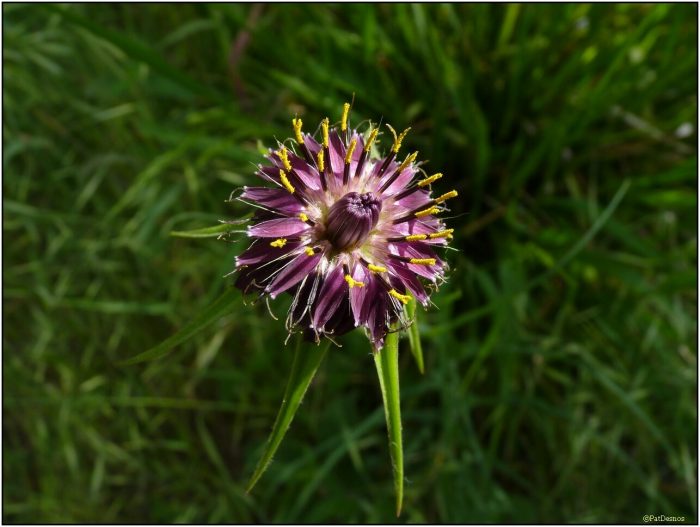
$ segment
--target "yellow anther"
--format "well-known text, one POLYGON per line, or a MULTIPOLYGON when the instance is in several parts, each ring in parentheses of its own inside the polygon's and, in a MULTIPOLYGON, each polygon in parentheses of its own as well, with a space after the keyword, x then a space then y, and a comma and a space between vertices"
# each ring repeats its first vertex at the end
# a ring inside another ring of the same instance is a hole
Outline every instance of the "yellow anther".
POLYGON ((279 151, 276 152, 277 155, 282 162, 283 166, 286 171, 291 171, 292 167, 290 163, 288 158, 288 154, 287 150, 285 146, 282 146, 279 151))
POLYGON ((309 220, 308 215, 302 212, 298 214, 298 217, 302 220, 300 221, 306 222, 309 220))
POLYGON ((326 118, 321 122, 322 130, 322 147, 327 148, 329 144, 329 120, 330 119, 326 118))
POLYGON ((422 180, 417 183, 417 186, 422 187, 426 186, 441 178, 442 177, 442 173, 437 173, 435 174, 422 180))
POLYGON ((410 235, 405 237, 406 242, 407 241, 418 241, 427 239, 429 237, 425 234, 413 234, 415 235, 410 235))
POLYGON ((323 172, 324 170, 324 152, 322 149, 318 151, 317 158, 317 163, 319 172, 323 172))
POLYGON ((281 182, 286 189, 291 193, 295 193, 295 189, 291 184, 285 173, 281 168, 280 170, 280 176, 281 182))
POLYGON ((431 266, 436 264, 436 259, 432 258, 411 258, 408 263, 419 265, 424 265, 431 266))
POLYGON ((368 269, 373 272, 380 273, 388 271, 385 267, 372 264, 368 264, 368 269))
POLYGON ((355 287, 364 287, 365 283, 363 282, 354 280, 350 275, 345 275, 345 280, 348 284, 350 288, 355 287))
POLYGON ((302 131, 301 133, 302 127, 302 120, 297 118, 296 118, 292 120, 292 122, 293 126, 296 140, 298 144, 302 144, 304 143, 303 138, 302 131))
POLYGON ((395 133, 392 128, 392 133, 394 134, 395 140, 391 150, 395 153, 399 153, 398 152, 402 144, 403 139, 404 139, 411 128, 409 127, 402 132, 397 137, 395 133))
POLYGON ((417 151, 406 157, 406 158, 401 164, 398 168, 397 171, 399 173, 404 170, 407 166, 415 161, 417 157, 418 153, 417 151))
POLYGON ((345 164, 350 164, 357 142, 357 140, 356 139, 352 139, 348 148, 345 158, 345 164))
POLYGON ((344 103, 343 107, 343 111, 341 121, 341 131, 346 131, 347 127, 347 120, 350 108, 350 104, 348 103, 344 103))
POLYGON ((270 242, 270 246, 278 248, 282 248, 287 243, 287 239, 283 238, 280 238, 270 242))
POLYGON ((442 237, 448 238, 452 238, 452 234, 454 231, 454 229, 448 229, 440 231, 429 234, 429 239, 444 238, 442 237))
POLYGON ((310 247, 306 247, 305 249, 305 253, 309 256, 313 256, 315 253, 314 249, 310 247))
POLYGON ((425 209, 415 213, 415 217, 421 218, 422 217, 434 214, 436 214, 441 210, 437 207, 434 206, 427 209, 425 209))
POLYGON ((404 304, 407 304, 410 300, 411 299, 410 295, 405 295, 401 294, 397 291, 394 289, 389 290, 389 294, 404 304))
POLYGON ((436 198, 435 199, 433 203, 438 204, 442 203, 448 199, 455 197, 459 194, 458 193, 455 189, 451 191, 446 193, 436 198))
POLYGON ((372 145, 376 138, 378 133, 378 128, 374 128, 370 133, 367 141, 364 147, 364 151, 368 153, 370 152, 372 145))

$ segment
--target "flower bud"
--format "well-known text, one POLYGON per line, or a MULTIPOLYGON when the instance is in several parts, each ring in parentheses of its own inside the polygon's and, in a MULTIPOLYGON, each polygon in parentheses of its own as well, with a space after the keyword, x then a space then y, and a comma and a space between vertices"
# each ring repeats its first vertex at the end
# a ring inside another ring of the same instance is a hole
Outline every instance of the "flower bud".
POLYGON ((381 208, 381 200, 371 193, 360 194, 356 192, 351 192, 346 194, 331 207, 326 220, 326 237, 337 251, 349 250, 363 243, 372 229, 377 225, 381 208))

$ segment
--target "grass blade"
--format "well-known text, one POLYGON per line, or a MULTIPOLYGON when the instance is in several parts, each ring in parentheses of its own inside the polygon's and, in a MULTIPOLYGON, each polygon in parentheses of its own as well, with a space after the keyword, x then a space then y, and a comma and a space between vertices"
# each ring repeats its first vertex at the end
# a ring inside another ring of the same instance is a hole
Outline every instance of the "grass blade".
POLYGON ((387 335, 384 347, 380 352, 373 354, 383 399, 389 439, 389 448, 391 456, 396 496, 396 515, 399 516, 401 512, 403 499, 403 462, 402 433, 400 407, 399 380, 398 367, 398 332, 393 331, 387 335))
POLYGON ((291 373, 281 406, 266 445, 265 450, 246 488, 246 492, 249 493, 266 470, 283 439, 303 398, 305 393, 328 350, 331 341, 325 342, 318 346, 310 346, 306 349, 302 350, 300 338, 296 349, 291 373))
POLYGON ((518 295, 531 290, 536 286, 546 281, 552 276, 562 271, 595 237, 611 218, 622 201, 630 187, 631 181, 627 178, 620 186, 608 205, 579 240, 557 261, 547 270, 526 283, 515 292, 491 301, 487 304, 461 314, 443 325, 438 329, 432 329, 427 332, 430 336, 434 336, 478 319, 491 313, 498 307, 510 302, 518 295))
POLYGON ((238 297, 239 293, 236 289, 231 288, 226 291, 216 300, 180 330, 176 333, 156 346, 148 350, 120 363, 122 365, 130 365, 159 358, 167 354, 176 346, 188 340, 209 325, 231 310, 231 306, 238 297))
POLYGON ((422 348, 419 331, 416 311, 417 305, 415 298, 411 298, 406 307, 407 314, 412 323, 408 330, 408 334, 410 347, 418 368, 421 374, 424 374, 424 362, 422 348))
POLYGON ((59 14, 70 23, 83 28, 114 45, 131 58, 144 63, 164 77, 169 79, 188 91, 194 94, 207 97, 223 104, 227 102, 224 96, 211 88, 199 82, 166 61, 160 54, 143 42, 135 38, 129 37, 126 33, 103 26, 94 21, 79 14, 73 10, 57 5, 45 5, 44 8, 59 14))

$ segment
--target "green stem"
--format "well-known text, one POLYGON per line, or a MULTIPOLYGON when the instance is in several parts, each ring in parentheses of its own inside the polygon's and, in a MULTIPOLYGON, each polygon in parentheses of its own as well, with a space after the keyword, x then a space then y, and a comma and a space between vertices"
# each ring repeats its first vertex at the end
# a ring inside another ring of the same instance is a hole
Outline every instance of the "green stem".
POLYGON ((301 337, 297 344, 292 369, 282 403, 264 451, 263 455, 258 463, 254 473, 247 486, 246 492, 250 492, 271 463, 272 459, 283 439, 291 423, 308 387, 327 352, 330 345, 330 341, 325 342, 318 346, 311 346, 307 349, 302 350, 301 337))
POLYGON ((373 355, 380 384, 384 406, 388 432, 390 454, 392 462, 396 500, 396 513, 398 518, 401 512, 403 499, 403 458, 399 384, 398 361, 398 332, 388 333, 383 349, 373 355))

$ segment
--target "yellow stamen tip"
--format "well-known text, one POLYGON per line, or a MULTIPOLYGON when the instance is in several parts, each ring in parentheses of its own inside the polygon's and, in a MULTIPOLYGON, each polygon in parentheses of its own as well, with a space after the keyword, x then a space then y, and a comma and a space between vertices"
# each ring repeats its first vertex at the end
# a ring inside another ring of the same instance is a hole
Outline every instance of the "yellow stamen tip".
POLYGON ((397 291, 394 289, 389 290, 389 294, 404 304, 407 304, 411 298, 410 295, 405 295, 401 294, 397 291))
POLYGON ((322 149, 318 151, 317 158, 317 163, 319 172, 323 172, 325 167, 324 166, 324 152, 322 149))
POLYGON ((444 230, 432 233, 428 236, 430 239, 443 238, 443 237, 447 238, 451 238, 454 231, 454 229, 447 229, 445 230, 444 230))
POLYGON ((423 187, 428 185, 441 178, 442 177, 442 173, 437 173, 433 175, 418 182, 417 184, 419 187, 423 187))
POLYGON ((418 150, 406 157, 406 158, 401 164, 397 170, 397 172, 402 172, 405 168, 416 160, 418 154, 418 150))
POLYGON ((345 280, 348 284, 350 288, 355 287, 364 287, 365 283, 363 282, 354 280, 350 275, 345 275, 345 280))
POLYGON ((410 235, 405 237, 406 242, 407 241, 418 241, 427 239, 429 237, 425 234, 416 234, 414 235, 410 235))
POLYGON ((288 240, 284 238, 280 238, 270 242, 270 246, 278 248, 280 248, 284 247, 288 240))
POLYGON ((298 144, 303 144, 303 136, 301 132, 302 128, 302 120, 296 118, 292 120, 292 124, 294 129, 295 137, 298 144))
POLYGON ((330 119, 326 118, 321 122, 322 130, 322 146, 326 149, 329 145, 329 120, 330 119))
POLYGON ((372 264, 368 264, 368 269, 373 272, 380 273, 388 271, 385 267, 372 264))
POLYGON ((379 130, 375 127, 370 133, 367 141, 365 145, 364 150, 365 152, 369 153, 374 142, 377 136, 379 130))
POLYGON ((452 190, 452 191, 446 193, 442 195, 435 199, 434 204, 438 204, 442 203, 448 199, 458 196, 458 192, 456 190, 452 190))
POLYGON ((437 207, 434 206, 427 209, 425 209, 415 213, 415 217, 420 218, 421 218, 429 215, 436 214, 441 210, 437 207))
POLYGON ((289 161, 286 147, 282 146, 279 151, 276 152, 280 160, 281 160, 285 170, 287 171, 291 171, 292 167, 289 161))
POLYGON ((312 256, 316 253, 315 252, 312 247, 306 247, 305 249, 305 253, 309 256, 312 256))
POLYGON ((432 266, 436 264, 436 260, 433 258, 411 258, 409 262, 409 263, 419 265, 423 265, 432 266))
POLYGON ((353 154, 356 147, 357 141, 356 139, 352 139, 348 148, 345 158, 345 164, 350 164, 352 157, 353 154))
POLYGON ((397 153, 401 147, 403 139, 404 139, 411 128, 409 127, 399 134, 397 138, 395 132, 391 131, 394 133, 395 139, 394 143, 392 147, 392 152, 397 153))
POLYGON ((281 168, 280 171, 280 177, 282 185, 291 193, 295 193, 295 189, 291 184, 285 173, 281 168))
POLYGON ((343 108, 343 112, 341 120, 341 131, 346 131, 347 127, 347 120, 350 108, 350 104, 348 103, 344 103, 343 108))
POLYGON ((308 215, 302 212, 298 215, 301 220, 301 221, 306 222, 309 220, 308 215))

